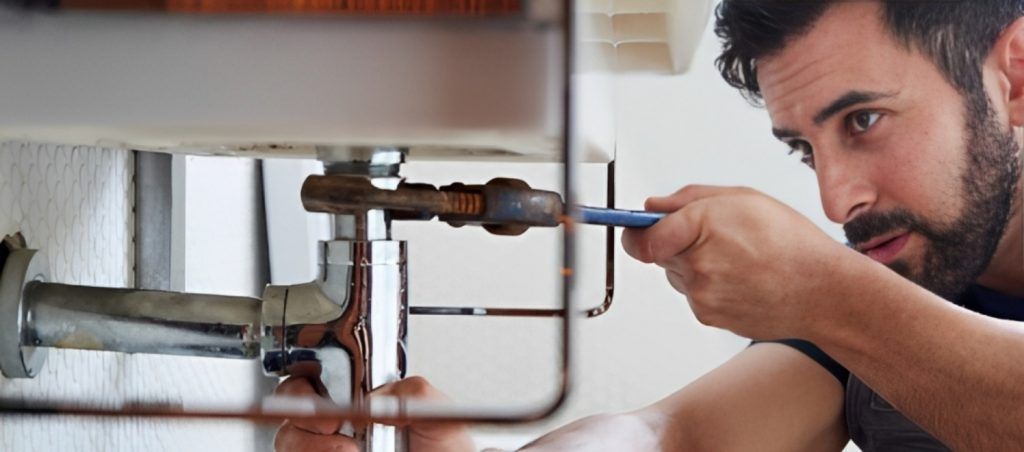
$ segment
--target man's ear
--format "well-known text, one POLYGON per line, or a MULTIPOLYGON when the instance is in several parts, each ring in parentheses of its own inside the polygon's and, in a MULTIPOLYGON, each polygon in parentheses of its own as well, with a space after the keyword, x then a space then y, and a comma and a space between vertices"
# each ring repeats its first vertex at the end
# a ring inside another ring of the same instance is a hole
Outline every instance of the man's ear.
POLYGON ((1002 95, 1006 103, 1011 125, 1019 127, 1024 125, 1024 16, 1013 22, 1006 28, 993 48, 990 57, 996 59, 995 63, 999 72, 1002 95))

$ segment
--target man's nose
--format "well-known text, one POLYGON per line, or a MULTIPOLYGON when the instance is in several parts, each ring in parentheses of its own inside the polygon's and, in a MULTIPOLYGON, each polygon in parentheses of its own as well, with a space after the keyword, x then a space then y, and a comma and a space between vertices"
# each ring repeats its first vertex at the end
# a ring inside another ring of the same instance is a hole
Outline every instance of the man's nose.
POLYGON ((848 158, 841 155, 822 155, 816 155, 816 171, 822 205, 826 216, 832 221, 839 224, 845 224, 864 211, 868 211, 877 200, 877 190, 870 177, 871 173, 869 168, 855 158, 848 158))

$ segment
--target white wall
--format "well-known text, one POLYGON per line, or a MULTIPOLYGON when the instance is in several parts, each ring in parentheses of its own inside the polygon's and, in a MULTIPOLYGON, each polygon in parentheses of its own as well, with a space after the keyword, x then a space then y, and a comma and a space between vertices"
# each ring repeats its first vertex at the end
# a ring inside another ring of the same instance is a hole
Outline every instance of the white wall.
MULTIPOLYGON (((130 152, 105 149, 64 147, 17 142, 0 143, 0 235, 22 231, 30 248, 39 249, 49 260, 51 277, 54 281, 81 284, 124 287, 132 283, 131 190, 132 157, 130 152)), ((145 360, 121 355, 70 350, 52 350, 39 376, 33 379, 0 379, 0 393, 5 397, 45 398, 51 400, 78 400, 107 405, 129 399, 155 395, 126 375, 132 373, 166 383, 145 360)), ((158 444, 168 436, 152 421, 126 420, 105 421, 81 418, 36 418, 9 416, 0 421, 0 449, 14 451, 38 450, 47 446, 57 450, 127 450, 127 444, 158 444)), ((154 401, 173 401, 171 397, 158 397, 154 401)))
MULTIPOLYGON (((172 167, 173 184, 171 291, 259 297, 269 280, 260 165, 255 159, 174 155, 172 167)), ((181 369, 175 372, 176 378, 191 380, 196 392, 184 396, 184 406, 241 406, 272 390, 277 380, 263 376, 258 360, 179 358, 157 357, 169 363, 177 361, 181 369)), ((205 421, 194 424, 172 439, 178 445, 192 444, 189 449, 221 452, 270 450, 273 427, 242 421, 205 421)))
MULTIPOLYGON (((133 160, 131 151, 15 142, 0 143, 0 235, 22 230, 30 246, 47 255, 53 282, 116 287, 133 286, 133 160)), ((13 398, 30 397, 57 403, 89 403, 111 408, 127 402, 169 403, 185 405, 251 401, 267 384, 255 363, 230 360, 142 355, 73 350, 50 350, 41 374, 33 379, 0 379, 0 395, 13 398)), ((188 268, 179 267, 178 289, 238 295, 259 296, 265 276, 265 259, 260 253, 262 208, 254 162, 240 159, 210 160, 181 157, 176 251, 188 268)), ((0 423, 0 451, 58 450, 93 451, 239 451, 266 450, 271 436, 246 421, 189 421, 129 418, 33 417, 5 416, 0 423)))

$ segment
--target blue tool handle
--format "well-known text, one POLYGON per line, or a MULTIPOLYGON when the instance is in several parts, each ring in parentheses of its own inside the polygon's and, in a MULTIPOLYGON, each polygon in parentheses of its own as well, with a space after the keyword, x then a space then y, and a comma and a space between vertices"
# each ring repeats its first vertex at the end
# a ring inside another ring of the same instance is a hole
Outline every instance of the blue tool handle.
POLYGON ((666 215, 665 213, 599 208, 583 206, 577 207, 577 221, 582 223, 599 225, 627 227, 632 228, 645 228, 653 225, 666 215))

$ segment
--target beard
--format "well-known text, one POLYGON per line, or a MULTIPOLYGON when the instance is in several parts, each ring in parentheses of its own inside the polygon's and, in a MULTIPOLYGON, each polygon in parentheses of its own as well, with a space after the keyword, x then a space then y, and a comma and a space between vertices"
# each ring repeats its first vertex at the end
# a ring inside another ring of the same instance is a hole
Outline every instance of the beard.
POLYGON ((1018 154, 1020 149, 1011 132, 1002 130, 987 98, 983 95, 968 96, 965 151, 966 168, 961 178, 961 199, 964 207, 953 223, 943 224, 920 217, 904 209, 898 209, 888 212, 868 212, 845 224, 844 229, 848 240, 855 245, 865 242, 876 236, 899 230, 917 233, 926 240, 921 267, 916 270, 903 260, 894 261, 888 265, 894 271, 930 291, 954 303, 985 270, 990 262, 1007 227, 1021 170, 1018 154))

